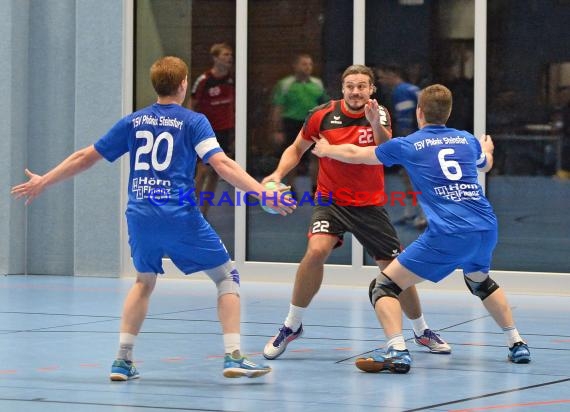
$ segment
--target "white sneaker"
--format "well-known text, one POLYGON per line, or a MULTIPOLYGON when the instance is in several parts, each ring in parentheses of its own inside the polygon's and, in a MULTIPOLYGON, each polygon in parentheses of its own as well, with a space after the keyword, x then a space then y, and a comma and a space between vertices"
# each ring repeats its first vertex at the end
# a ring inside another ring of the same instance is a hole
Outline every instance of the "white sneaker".
POLYGON ((298 329, 295 333, 292 329, 284 325, 279 329, 279 333, 269 340, 264 349, 263 354, 265 358, 270 360, 275 359, 281 355, 285 351, 288 344, 292 341, 302 336, 303 332, 303 328, 302 323, 298 329))
POLYGON ((427 347, 431 353, 447 354, 451 354, 451 349, 450 345, 443 340, 440 335, 430 329, 425 329, 421 336, 417 336, 414 331, 415 342, 417 345, 427 347))

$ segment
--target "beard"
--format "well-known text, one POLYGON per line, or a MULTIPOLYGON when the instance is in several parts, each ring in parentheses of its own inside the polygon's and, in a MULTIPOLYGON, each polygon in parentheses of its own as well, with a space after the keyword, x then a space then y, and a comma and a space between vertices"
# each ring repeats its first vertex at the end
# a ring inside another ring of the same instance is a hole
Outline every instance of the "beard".
POLYGON ((345 100, 345 103, 348 108, 353 111, 360 111, 364 109, 365 105, 365 103, 357 104, 359 105, 354 105, 349 102, 345 100))

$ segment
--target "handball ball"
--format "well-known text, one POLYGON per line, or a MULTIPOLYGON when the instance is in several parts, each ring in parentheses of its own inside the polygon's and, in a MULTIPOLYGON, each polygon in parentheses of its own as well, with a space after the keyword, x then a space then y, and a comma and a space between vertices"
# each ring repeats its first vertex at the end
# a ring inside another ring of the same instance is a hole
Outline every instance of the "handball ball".
MULTIPOLYGON (((282 183, 278 183, 271 181, 269 181, 264 184, 264 187, 268 190, 277 190, 283 188, 288 186, 282 183)), ((273 214, 278 214, 280 213, 276 211, 265 205, 263 201, 260 200, 260 205, 263 210, 268 213, 273 214)), ((272 198, 268 198, 266 202, 272 202, 272 198)), ((285 194, 289 193, 290 195, 290 192, 284 192, 285 194)), ((283 194, 283 193, 279 195, 280 198, 283 194)))

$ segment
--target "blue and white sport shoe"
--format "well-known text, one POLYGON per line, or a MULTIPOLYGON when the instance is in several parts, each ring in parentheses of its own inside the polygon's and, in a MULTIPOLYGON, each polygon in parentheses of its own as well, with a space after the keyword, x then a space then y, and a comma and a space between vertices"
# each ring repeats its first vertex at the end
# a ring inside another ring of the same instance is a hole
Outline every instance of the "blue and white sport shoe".
POLYGON ((524 364, 531 362, 530 352, 529 348, 525 342, 520 341, 515 343, 509 350, 508 358, 510 362, 524 364))
POLYGON ((110 381, 125 381, 139 378, 140 375, 132 361, 128 361, 121 359, 116 359, 112 365, 110 377, 110 381))
POLYGON ((236 378, 243 377, 254 378, 259 377, 271 372, 271 368, 269 366, 256 364, 248 359, 247 357, 243 356, 237 359, 233 358, 230 354, 226 354, 224 360, 224 366, 223 375, 228 378, 236 378))
POLYGON ((451 354, 451 348, 449 344, 443 340, 439 334, 435 332, 430 329, 425 329, 420 337, 414 333, 414 340, 417 345, 427 347, 431 353, 445 354, 451 354))
POLYGON ((364 372, 373 373, 377 373, 383 371, 389 371, 393 373, 397 373, 404 374, 410 371, 412 360, 409 352, 407 349, 403 350, 397 350, 390 347, 385 353, 378 349, 374 351, 370 357, 366 358, 358 358, 355 362, 356 367, 364 372))
POLYGON ((270 360, 275 359, 281 355, 285 351, 288 344, 292 341, 302 336, 303 332, 303 328, 302 323, 298 329, 295 333, 292 329, 284 325, 279 329, 279 333, 269 340, 264 349, 263 354, 265 358, 270 360))

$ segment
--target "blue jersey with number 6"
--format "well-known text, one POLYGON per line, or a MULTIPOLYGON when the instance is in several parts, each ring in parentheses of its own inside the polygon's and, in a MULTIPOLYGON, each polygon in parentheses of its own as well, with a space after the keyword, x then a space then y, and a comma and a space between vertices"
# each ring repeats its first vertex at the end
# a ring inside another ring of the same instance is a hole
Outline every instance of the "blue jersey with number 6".
POLYGON ((95 143, 95 149, 106 159, 112 162, 129 151, 130 157, 130 174, 129 178, 127 214, 135 214, 144 216, 181 217, 188 213, 200 213, 196 203, 194 174, 198 155, 205 163, 215 153, 222 151, 210 124, 204 115, 192 111, 177 104, 160 104, 156 103, 121 119, 113 126, 110 131, 95 143))
POLYGON ((398 164, 404 166, 416 191, 420 192, 418 199, 426 215, 429 230, 435 233, 455 233, 490 230, 496 228, 497 222, 496 217, 490 204, 477 180, 477 168, 485 167, 486 159, 479 142, 472 134, 440 125, 429 125, 404 138, 393 139, 378 146, 375 151, 377 157, 386 167, 398 164))

